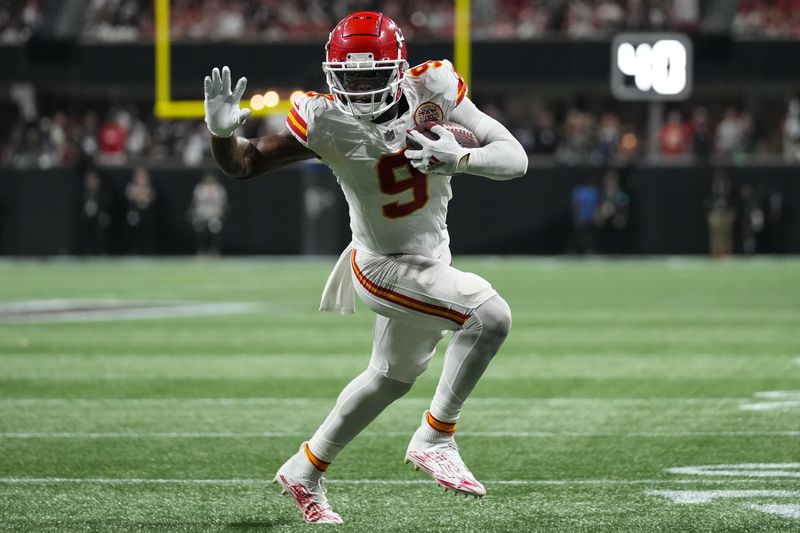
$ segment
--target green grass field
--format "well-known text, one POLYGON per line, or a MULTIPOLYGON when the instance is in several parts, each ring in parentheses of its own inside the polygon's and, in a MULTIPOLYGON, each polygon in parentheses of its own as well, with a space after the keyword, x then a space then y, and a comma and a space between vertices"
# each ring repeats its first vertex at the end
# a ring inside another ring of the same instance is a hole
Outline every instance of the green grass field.
MULTIPOLYGON (((489 492, 484 500, 457 498, 436 490, 433 482, 401 462, 406 444, 434 390, 443 352, 406 397, 392 406, 341 454, 328 473, 329 498, 347 522, 340 531, 488 531, 629 531, 633 532, 800 531, 800 260, 705 261, 701 260, 562 261, 534 259, 463 259, 455 265, 487 277, 511 305, 515 321, 511 335, 466 406, 458 431, 463 457, 489 492)), ((111 320, 113 312, 100 311, 102 321, 70 321, 59 315, 24 321, 0 306, 0 531, 306 531, 298 510, 269 483, 274 471, 321 422, 341 388, 368 364, 372 315, 362 305, 355 316, 344 317, 315 311, 332 260, 108 261, 0 261, 0 304, 41 300, 160 302, 252 302, 260 306, 237 314, 111 320)))

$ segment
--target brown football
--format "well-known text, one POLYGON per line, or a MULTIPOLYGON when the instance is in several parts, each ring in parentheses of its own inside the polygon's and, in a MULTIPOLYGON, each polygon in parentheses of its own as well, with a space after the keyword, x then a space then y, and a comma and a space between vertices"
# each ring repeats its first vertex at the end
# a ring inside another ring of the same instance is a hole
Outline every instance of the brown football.
MULTIPOLYGON (((442 126, 452 132, 459 145, 465 148, 478 148, 480 145, 475 135, 462 125, 448 121, 435 121, 431 120, 422 123, 412 129, 419 132, 428 138, 434 140, 438 139, 438 136, 429 129, 437 124, 442 126)), ((407 149, 418 150, 422 147, 411 136, 407 135, 406 140, 407 149)))

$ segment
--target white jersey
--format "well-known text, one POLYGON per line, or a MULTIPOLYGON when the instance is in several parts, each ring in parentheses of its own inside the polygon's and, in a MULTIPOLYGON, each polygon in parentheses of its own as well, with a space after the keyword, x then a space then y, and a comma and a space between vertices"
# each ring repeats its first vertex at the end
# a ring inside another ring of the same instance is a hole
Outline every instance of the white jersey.
POLYGON ((382 255, 397 254, 414 254, 437 259, 448 254, 449 240, 446 222, 447 206, 452 194, 449 176, 426 175, 412 167, 404 155, 406 131, 427 120, 446 120, 451 112, 466 97, 467 87, 448 60, 429 61, 408 70, 400 84, 410 107, 404 115, 380 124, 359 120, 338 108, 330 94, 309 93, 296 99, 286 121, 289 131, 304 145, 316 153, 333 172, 344 193, 349 206, 350 224, 355 247, 382 255))

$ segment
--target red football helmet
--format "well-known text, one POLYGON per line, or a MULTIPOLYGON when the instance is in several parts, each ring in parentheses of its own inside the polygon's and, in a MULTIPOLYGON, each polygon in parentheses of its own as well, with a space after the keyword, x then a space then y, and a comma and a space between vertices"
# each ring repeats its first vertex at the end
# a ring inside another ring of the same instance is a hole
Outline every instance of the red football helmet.
POLYGON ((350 113, 359 119, 372 120, 393 105, 401 95, 400 83, 408 66, 406 46, 401 30, 391 19, 381 13, 364 11, 352 13, 338 23, 330 34, 326 49, 326 59, 322 64, 331 93, 335 96, 335 103, 342 110, 350 113))

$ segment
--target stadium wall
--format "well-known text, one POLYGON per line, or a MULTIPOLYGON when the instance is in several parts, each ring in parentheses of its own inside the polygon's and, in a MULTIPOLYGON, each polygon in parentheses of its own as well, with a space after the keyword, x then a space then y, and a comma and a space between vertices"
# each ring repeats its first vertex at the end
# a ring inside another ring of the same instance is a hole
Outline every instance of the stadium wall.
MULTIPOLYGON (((572 232, 570 194, 577 183, 602 176, 603 168, 534 167, 526 177, 503 183, 471 176, 459 176, 453 179, 454 198, 451 202, 449 222, 453 252, 459 254, 561 254, 568 250, 572 232)), ((326 168, 315 163, 296 166, 250 182, 224 181, 229 197, 230 213, 224 225, 223 252, 229 254, 337 254, 349 240, 347 207, 335 181, 326 168)), ((709 248, 705 206, 713 170, 694 167, 660 167, 656 168, 631 168, 623 173, 623 180, 631 198, 631 221, 627 229, 615 237, 614 252, 629 254, 705 254, 709 248)), ((52 255, 80 252, 79 214, 81 198, 81 177, 71 170, 5 170, 0 171, 0 253, 7 255, 52 255)), ((157 194, 155 213, 157 230, 155 252, 163 254, 189 254, 194 252, 194 238, 187 216, 193 188, 203 175, 202 169, 151 169, 151 175, 157 194)), ((745 182, 768 192, 779 192, 783 198, 785 219, 779 236, 773 236, 772 252, 800 253, 800 216, 790 217, 800 203, 800 181, 793 167, 735 167, 727 169, 735 187, 745 182)), ((113 197, 107 252, 111 254, 126 254, 124 187, 131 175, 130 168, 109 168, 100 170, 113 197)))
MULTIPOLYGON (((0 46, 0 82, 35 81, 41 83, 57 83, 66 89, 96 85, 107 87, 119 84, 129 90, 136 87, 152 90, 155 66, 153 44, 77 44, 71 41, 33 40, 25 46, 0 46)), ((172 48, 172 84, 175 98, 199 98, 201 81, 214 66, 229 65, 234 73, 248 76, 251 86, 321 88, 325 86, 321 70, 322 44, 315 43, 246 43, 174 44, 172 48)), ((474 44, 472 54, 472 77, 475 83, 523 83, 530 82, 568 84, 593 82, 607 86, 610 67, 610 46, 607 40, 539 40, 524 42, 482 42, 474 44)), ((695 80, 697 84, 735 81, 764 84, 766 79, 773 83, 792 83, 800 80, 800 58, 795 41, 736 41, 724 37, 694 36, 695 80)), ((408 45, 412 64, 435 58, 453 56, 450 42, 413 42, 408 45)))

